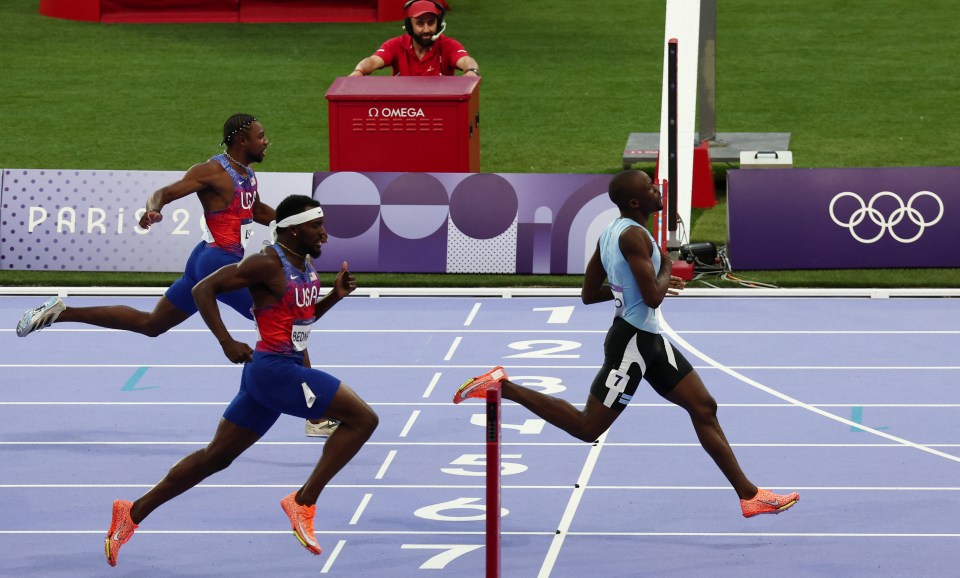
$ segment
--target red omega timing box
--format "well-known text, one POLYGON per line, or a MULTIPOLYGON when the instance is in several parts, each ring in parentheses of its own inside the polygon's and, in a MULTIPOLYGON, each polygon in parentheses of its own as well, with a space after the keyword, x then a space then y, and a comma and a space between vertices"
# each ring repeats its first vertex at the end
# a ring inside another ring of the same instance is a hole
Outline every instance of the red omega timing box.
POLYGON ((475 76, 421 77, 403 76, 337 77, 326 93, 329 111, 329 150, 331 171, 408 172, 480 172, 479 91, 480 78, 475 76))

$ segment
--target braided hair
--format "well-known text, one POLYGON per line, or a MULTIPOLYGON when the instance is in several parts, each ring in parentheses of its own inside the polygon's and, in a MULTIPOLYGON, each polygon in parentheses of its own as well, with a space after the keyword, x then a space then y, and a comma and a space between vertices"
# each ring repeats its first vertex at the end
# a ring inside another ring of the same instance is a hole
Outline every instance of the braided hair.
POLYGON ((253 122, 258 122, 256 118, 247 114, 237 113, 228 118, 223 127, 223 140, 221 144, 229 146, 234 136, 235 135, 247 129, 253 122))

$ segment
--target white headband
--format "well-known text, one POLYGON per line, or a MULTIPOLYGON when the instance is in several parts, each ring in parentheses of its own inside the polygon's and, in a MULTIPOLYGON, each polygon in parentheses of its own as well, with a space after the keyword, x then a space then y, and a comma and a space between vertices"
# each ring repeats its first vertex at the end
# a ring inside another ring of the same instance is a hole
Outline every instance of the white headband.
POLYGON ((318 206, 297 214, 292 215, 279 222, 271 221, 269 226, 273 242, 277 242, 277 229, 305 223, 324 216, 322 209, 318 206))

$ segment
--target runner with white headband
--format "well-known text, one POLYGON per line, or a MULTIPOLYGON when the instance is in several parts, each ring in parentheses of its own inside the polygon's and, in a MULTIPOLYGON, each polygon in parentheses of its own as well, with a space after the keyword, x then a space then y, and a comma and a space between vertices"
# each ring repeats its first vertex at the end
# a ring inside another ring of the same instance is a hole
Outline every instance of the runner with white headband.
POLYGON ((356 288, 356 281, 344 261, 329 291, 321 290, 318 276, 309 257, 318 258, 327 236, 318 202, 306 195, 291 195, 277 205, 278 226, 276 242, 236 264, 225 266, 199 282, 193 292, 198 310, 231 362, 244 364, 238 393, 224 412, 211 443, 178 461, 160 482, 135 501, 115 500, 105 546, 108 564, 116 565, 119 550, 152 511, 225 468, 266 434, 282 413, 308 419, 325 417, 341 421, 324 445, 318 462, 303 485, 279 501, 298 541, 312 554, 322 553, 314 531, 315 508, 322 491, 369 439, 380 421, 375 412, 346 384, 333 375, 308 366, 307 345, 311 325, 356 288), (223 321, 216 297, 220 292, 248 289, 252 297, 258 340, 255 349, 231 336, 223 321))
POLYGON ((278 223, 277 221, 271 221, 269 225, 271 234, 272 241, 277 243, 277 229, 305 223, 315 219, 325 217, 321 207, 317 206, 316 208, 310 209, 301 213, 289 216, 278 223))
MULTIPOLYGON (((278 236, 277 230, 308 222, 317 218, 322 218, 324 214, 321 207, 318 207, 284 218, 281 222, 273 221, 269 224, 271 238, 276 244, 278 236)), ((337 428, 339 424, 336 420, 320 419, 307 419, 304 425, 305 431, 305 435, 309 437, 327 437, 337 428)))

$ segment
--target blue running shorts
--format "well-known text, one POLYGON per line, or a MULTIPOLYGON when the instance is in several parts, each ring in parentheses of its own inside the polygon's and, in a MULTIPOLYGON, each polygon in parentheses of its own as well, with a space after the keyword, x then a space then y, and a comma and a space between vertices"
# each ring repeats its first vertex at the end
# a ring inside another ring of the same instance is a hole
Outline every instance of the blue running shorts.
MULTIPOLYGON (((185 266, 184 274, 171 285, 165 293, 165 297, 178 308, 191 315, 198 312, 192 294, 192 289, 201 280, 225 265, 237 263, 243 258, 227 252, 216 246, 208 245, 205 241, 201 241, 193 250, 185 266)), ((247 318, 253 320, 252 305, 252 298, 248 289, 243 289, 221 294, 216 298, 247 318)))
POLYGON ((252 360, 244 365, 239 391, 222 416, 235 424, 264 435, 282 414, 308 419, 315 419, 323 417, 340 385, 339 379, 325 372, 302 366, 302 358, 255 351, 252 360), (316 399, 307 406, 308 395, 316 399))

